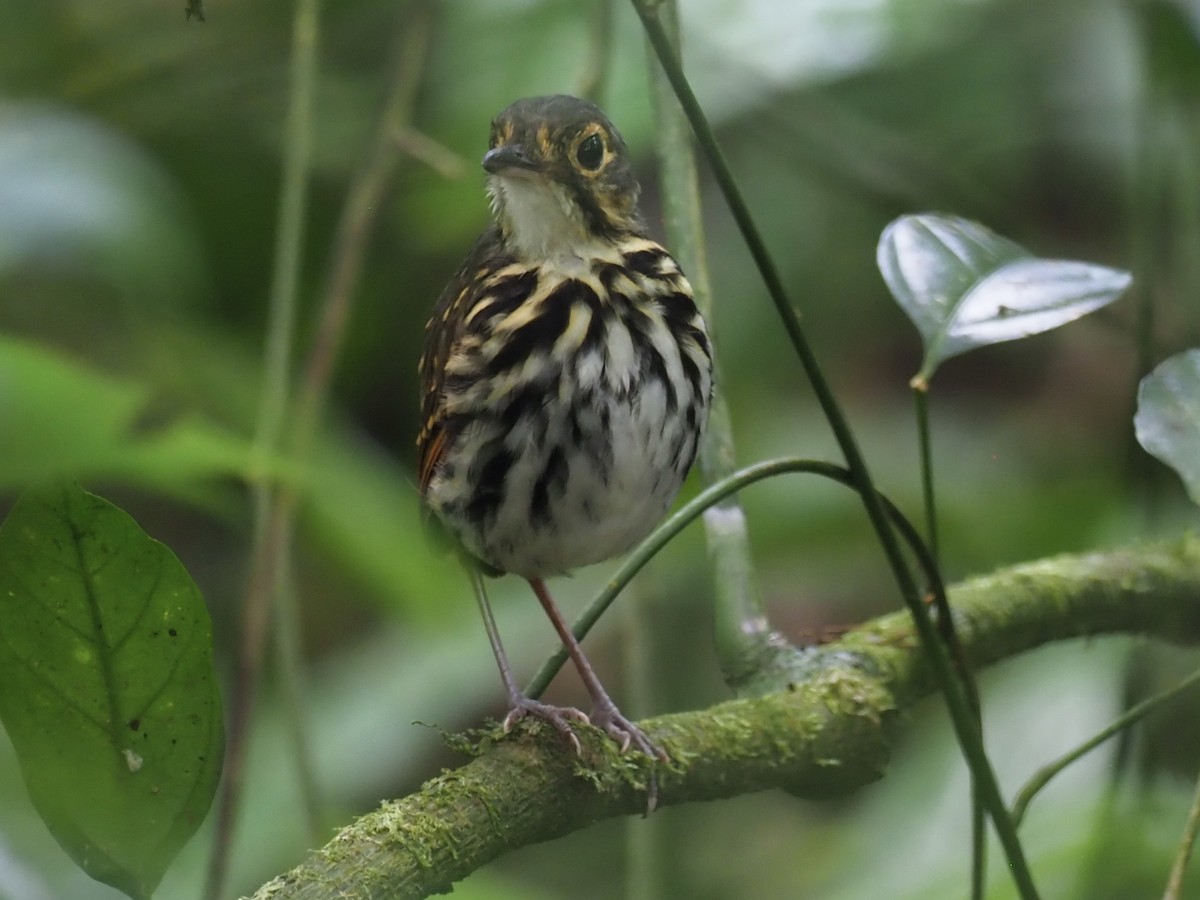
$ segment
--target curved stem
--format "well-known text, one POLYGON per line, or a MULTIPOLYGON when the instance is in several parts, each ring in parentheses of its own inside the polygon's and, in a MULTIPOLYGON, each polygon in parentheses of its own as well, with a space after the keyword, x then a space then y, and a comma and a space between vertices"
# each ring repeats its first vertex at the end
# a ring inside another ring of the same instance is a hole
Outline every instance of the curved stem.
POLYGON ((1030 778, 1018 793, 1013 803, 1011 815, 1014 824, 1020 826, 1030 803, 1039 791, 1068 766, 1106 741, 1139 721, 1152 711, 1200 683, 1200 670, 1197 670, 1175 686, 1154 696, 1137 703, 1090 739, 1064 755, 1043 767, 1030 778))
MULTIPOLYGON (((650 536, 633 550, 615 574, 572 626, 572 633, 581 641, 633 577, 671 540, 695 520, 730 496, 758 481, 788 473, 809 473, 830 479, 859 491, 848 469, 829 462, 799 458, 782 458, 754 464, 737 471, 710 486, 667 518, 650 536)), ((894 503, 881 496, 885 510, 913 552, 934 596, 945 598, 945 589, 936 566, 919 533, 894 503)), ((528 696, 537 697, 542 693, 567 659, 566 651, 560 647, 539 669, 525 689, 528 696)))
POLYGON ((783 288, 782 282, 699 104, 684 75, 658 17, 658 5, 650 0, 631 0, 662 66, 681 104, 770 295, 846 461, 884 553, 946 699, 955 733, 994 823, 1008 860, 1011 874, 1023 900, 1031 900, 1038 896, 1019 840, 986 753, 969 696, 958 681, 946 650, 942 645, 891 527, 884 507, 850 427, 827 382, 783 288))
MULTIPOLYGON (((480 754, 462 767, 439 775, 409 797, 388 802, 350 825, 296 868, 257 891, 255 900, 333 900, 351 895, 362 900, 390 900, 449 892, 454 883, 513 849, 564 836, 610 816, 642 814, 646 798, 637 773, 652 764, 634 755, 621 756, 603 734, 581 728, 588 777, 581 777, 580 763, 554 730, 532 726, 505 740, 485 741, 480 754)), ((781 788, 798 797, 829 801, 879 781, 895 756, 913 711, 937 690, 926 654, 914 643, 912 618, 902 612, 880 617, 809 654, 808 672, 772 694, 726 702, 705 710, 668 715, 639 723, 672 753, 672 766, 659 768, 662 807, 781 788)), ((1182 644, 1200 643, 1200 537, 1189 535, 1155 543, 1037 560, 957 584, 952 591, 965 647, 981 668, 1055 642, 1114 634, 1137 635, 1182 644)))

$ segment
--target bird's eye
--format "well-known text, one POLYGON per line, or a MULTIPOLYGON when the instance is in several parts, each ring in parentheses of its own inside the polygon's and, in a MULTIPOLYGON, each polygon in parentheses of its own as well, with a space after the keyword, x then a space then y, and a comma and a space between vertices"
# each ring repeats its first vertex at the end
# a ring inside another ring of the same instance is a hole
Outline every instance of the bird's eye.
POLYGON ((583 169, 593 171, 599 168, 604 158, 604 142, 599 133, 595 133, 582 140, 576 151, 576 160, 583 169))

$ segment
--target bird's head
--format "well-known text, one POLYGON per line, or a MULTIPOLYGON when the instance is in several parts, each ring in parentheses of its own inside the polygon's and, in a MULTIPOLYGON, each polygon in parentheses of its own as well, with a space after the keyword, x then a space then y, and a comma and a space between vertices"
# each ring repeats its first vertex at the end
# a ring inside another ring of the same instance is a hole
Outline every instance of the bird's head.
POLYGON ((522 258, 539 260, 585 258, 600 245, 608 245, 631 233, 640 233, 643 227, 638 210, 639 186, 631 171, 628 150, 621 135, 598 107, 586 101, 563 94, 517 100, 492 121, 489 149, 482 159, 494 214, 508 248, 522 258))

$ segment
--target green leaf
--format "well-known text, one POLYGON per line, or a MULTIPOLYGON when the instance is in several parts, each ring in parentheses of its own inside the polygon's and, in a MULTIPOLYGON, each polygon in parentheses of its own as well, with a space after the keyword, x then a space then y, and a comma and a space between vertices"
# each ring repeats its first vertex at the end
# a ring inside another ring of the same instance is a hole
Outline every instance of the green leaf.
POLYGON ((87 368, 71 358, 28 341, 0 335, 0 489, 10 489, 45 480, 65 477, 103 476, 168 491, 178 491, 193 479, 243 475, 249 468, 249 441, 195 415, 181 415, 170 409, 156 409, 149 388, 133 380, 116 377, 87 368))
POLYGON ((211 625, 199 591, 171 550, 148 537, 125 512, 76 486, 59 484, 27 490, 0 529, 0 718, 14 746, 32 801, 58 842, 88 874, 137 898, 149 898, 175 854, 197 829, 209 808, 221 768, 224 741, 221 708, 212 668, 211 625))
POLYGON ((1200 505, 1200 350, 1193 349, 1169 358, 1143 379, 1139 386, 1137 408, 1134 421, 1137 439, 1144 449, 1174 469, 1182 479, 1192 500, 1200 505))
POLYGON ((1015 243, 973 222, 949 216, 927 214, 904 216, 890 223, 882 234, 877 251, 877 264, 889 289, 921 333, 926 351, 913 385, 922 389, 942 361, 977 347, 1034 335, 1063 325, 1116 300, 1132 281, 1128 272, 1081 262, 1037 259, 1015 243))

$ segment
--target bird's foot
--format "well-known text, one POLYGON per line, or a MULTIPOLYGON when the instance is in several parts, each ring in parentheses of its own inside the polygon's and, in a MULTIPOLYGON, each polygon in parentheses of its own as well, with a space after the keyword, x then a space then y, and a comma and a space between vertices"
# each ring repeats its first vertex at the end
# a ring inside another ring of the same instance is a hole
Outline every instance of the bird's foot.
POLYGON ((543 703, 523 695, 512 697, 512 707, 502 722, 503 731, 506 735, 518 722, 527 716, 532 716, 545 720, 569 741, 576 755, 581 755, 581 745, 573 730, 572 723, 589 723, 589 717, 581 711, 572 707, 561 707, 543 703))
MULTIPOLYGON (((621 753, 626 753, 631 746, 652 760, 664 762, 670 761, 668 755, 639 728, 625 717, 609 700, 592 708, 591 723, 604 730, 619 746, 621 753)), ((644 815, 648 816, 657 808, 658 798, 658 781, 652 765, 646 785, 646 806, 644 815)))
MULTIPOLYGON (((625 753, 632 747, 651 759, 666 762, 670 758, 641 729, 624 717, 612 703, 596 705, 590 717, 574 707, 561 707, 543 703, 523 695, 512 697, 512 707, 502 722, 503 731, 507 734, 522 718, 532 716, 545 720, 567 739, 577 756, 581 755, 581 746, 573 727, 576 723, 591 724, 600 728, 618 744, 621 753, 625 753)), ((655 810, 658 799, 658 785, 656 776, 651 772, 646 787, 646 816, 655 810)))
POLYGON ((645 755, 665 762, 669 760, 667 754, 650 739, 643 731, 630 721, 611 703, 596 706, 591 713, 590 720, 592 724, 604 730, 620 747, 622 753, 627 752, 631 746, 645 755))

